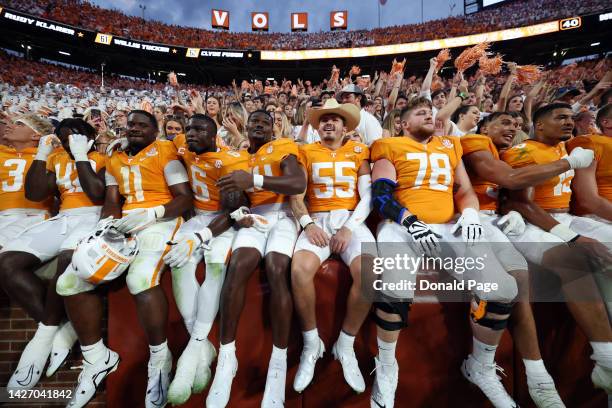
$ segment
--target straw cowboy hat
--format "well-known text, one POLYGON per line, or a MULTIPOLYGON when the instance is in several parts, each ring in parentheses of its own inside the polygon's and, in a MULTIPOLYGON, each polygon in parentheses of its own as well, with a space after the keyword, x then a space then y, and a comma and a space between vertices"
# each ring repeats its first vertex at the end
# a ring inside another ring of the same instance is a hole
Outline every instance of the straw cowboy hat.
POLYGON ((353 104, 339 104, 337 100, 333 98, 329 98, 325 103, 323 107, 310 109, 308 115, 309 122, 313 127, 313 128, 318 130, 320 119, 323 115, 330 114, 335 114, 343 118, 347 133, 353 130, 359 125, 360 119, 360 110, 353 104))

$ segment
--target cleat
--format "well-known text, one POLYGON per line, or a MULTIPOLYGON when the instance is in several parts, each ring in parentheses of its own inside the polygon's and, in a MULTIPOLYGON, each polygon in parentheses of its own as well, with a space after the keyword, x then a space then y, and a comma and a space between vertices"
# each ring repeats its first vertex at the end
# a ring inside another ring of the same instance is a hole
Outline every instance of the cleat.
POLYGON ((479 362, 470 354, 461 367, 461 371, 466 379, 477 386, 487 397, 495 408, 517 408, 518 406, 505 389, 500 378, 495 372, 499 371, 504 374, 503 368, 495 364, 490 365, 486 365, 479 362))
POLYGON ((316 361, 322 357, 325 351, 325 347, 323 342, 319 337, 318 348, 313 350, 305 347, 302 352, 300 359, 300 362, 293 386, 294 390, 300 393, 310 384, 313 378, 316 361))
POLYGON ((398 382, 398 365, 396 360, 394 360, 393 364, 382 364, 376 356, 375 359, 375 378, 372 390, 372 394, 370 400, 370 408, 394 408, 394 398, 398 382))
POLYGON ((593 383, 596 388, 600 388, 604 390, 608 395, 612 395, 612 369, 604 367, 597 362, 591 374, 591 378, 593 383))
POLYGON ((353 348, 346 348, 342 349, 338 347, 336 342, 333 347, 332 351, 333 357, 341 363, 345 380, 352 389, 358 393, 365 391, 365 382, 361 373, 353 348))
POLYGON ((552 378, 548 377, 532 383, 528 382, 528 390, 531 397, 535 404, 539 408, 566 408, 558 393, 552 378))
POLYGON ((89 402, 95 396, 96 390, 108 375, 116 370, 120 362, 120 358, 118 354, 111 350, 107 350, 106 356, 91 364, 84 360, 83 361, 82 371, 79 376, 77 385, 67 406, 70 408, 80 408, 86 406, 89 402))
POLYGON ((206 400, 206 408, 224 408, 229 402, 232 383, 237 371, 238 363, 235 354, 233 353, 220 353, 217 363, 216 371, 214 379, 206 400))
POLYGON ((202 345, 201 342, 191 338, 179 359, 177 364, 177 368, 173 379, 168 390, 168 401, 173 405, 180 405, 185 403, 190 398, 194 379, 201 351, 200 350, 202 345))
POLYGON ((61 326, 54 336, 49 362, 46 372, 46 376, 49 377, 53 376, 58 369, 64 364, 68 357, 74 344, 77 342, 77 336, 71 323, 67 322, 61 326))
POLYGON ((25 390, 32 389, 39 381, 44 371, 44 368, 51 352, 52 344, 45 344, 39 340, 33 339, 29 341, 21 355, 17 368, 10 378, 7 385, 7 389, 12 390, 25 390))
POLYGON ((204 339, 200 351, 200 355, 195 374, 192 387, 192 392, 197 394, 203 391, 209 383, 212 376, 210 367, 217 355, 215 348, 207 339, 204 339))
POLYGON ((284 407, 285 395, 286 374, 287 370, 286 364, 286 360, 272 358, 270 361, 267 376, 265 389, 261 407, 264 408, 280 408, 284 407))
POLYGON ((162 408, 168 403, 168 391, 170 380, 170 375, 172 368, 172 355, 168 350, 165 360, 154 366, 149 360, 148 367, 148 376, 147 389, 145 397, 145 408, 162 408))

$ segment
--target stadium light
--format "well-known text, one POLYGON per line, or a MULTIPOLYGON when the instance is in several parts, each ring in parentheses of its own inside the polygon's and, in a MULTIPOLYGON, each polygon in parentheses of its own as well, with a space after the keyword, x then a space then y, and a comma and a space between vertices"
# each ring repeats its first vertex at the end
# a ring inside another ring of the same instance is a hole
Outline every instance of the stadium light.
POLYGON ((63 51, 58 51, 58 53, 63 55, 70 56, 71 56, 71 54, 67 52, 63 51))
POLYGON ((600 45, 600 42, 595 42, 590 44, 592 48, 593 47, 600 45))
POLYGON ((557 52, 556 50, 553 54, 554 58, 555 57, 557 56, 557 52))
POLYGON ((186 73, 179 73, 181 72, 177 73, 178 76, 186 76, 186 73))

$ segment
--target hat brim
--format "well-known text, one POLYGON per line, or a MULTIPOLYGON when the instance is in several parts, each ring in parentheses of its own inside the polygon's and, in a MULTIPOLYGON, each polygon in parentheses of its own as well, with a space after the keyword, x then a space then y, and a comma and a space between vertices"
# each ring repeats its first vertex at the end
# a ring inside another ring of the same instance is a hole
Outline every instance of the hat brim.
POLYGON ((359 125, 360 119, 360 111, 354 104, 344 104, 334 108, 312 108, 308 114, 309 123, 313 126, 314 129, 318 129, 321 117, 330 114, 335 114, 343 118, 347 133, 353 130, 359 125))

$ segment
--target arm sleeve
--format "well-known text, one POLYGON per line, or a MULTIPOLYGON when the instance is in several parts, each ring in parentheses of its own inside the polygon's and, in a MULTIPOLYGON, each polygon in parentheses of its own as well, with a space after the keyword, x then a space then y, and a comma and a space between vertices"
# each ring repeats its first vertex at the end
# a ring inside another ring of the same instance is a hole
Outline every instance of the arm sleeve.
POLYGON ((118 185, 118 183, 114 176, 108 171, 106 171, 105 174, 105 182, 106 186, 118 185))
POLYGON ((352 231, 356 227, 364 222, 370 213, 372 208, 371 197, 371 176, 367 174, 358 177, 358 191, 360 196, 360 200, 349 218, 343 225, 352 231))
POLYGON ((171 160, 165 165, 164 170, 164 175, 167 185, 170 186, 181 183, 188 182, 188 176, 186 171, 183 165, 177 160, 171 160))

